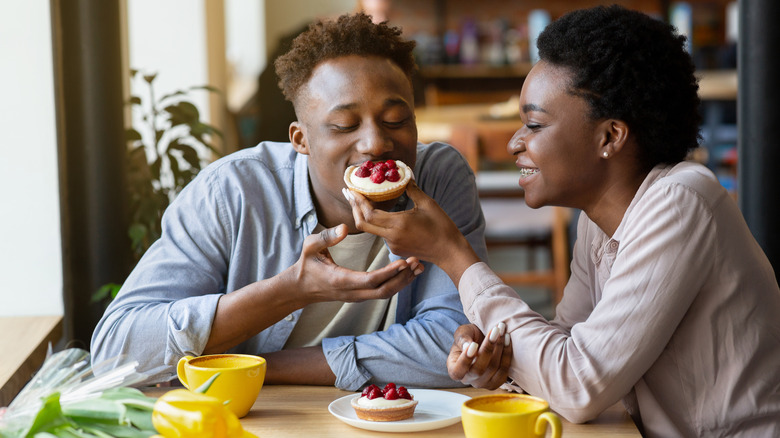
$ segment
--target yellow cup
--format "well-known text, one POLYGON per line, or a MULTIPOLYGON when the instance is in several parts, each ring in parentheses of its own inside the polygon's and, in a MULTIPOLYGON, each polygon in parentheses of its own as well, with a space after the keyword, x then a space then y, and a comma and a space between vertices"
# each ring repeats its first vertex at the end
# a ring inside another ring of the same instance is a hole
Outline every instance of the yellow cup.
POLYGON ((551 429, 553 438, 560 438, 562 433, 562 427, 560 419, 557 415, 549 410, 549 405, 545 400, 528 395, 520 394, 496 394, 476 397, 464 402, 461 408, 463 429, 467 438, 510 438, 544 437, 546 433, 548 423, 551 429))
POLYGON ((219 377, 215 380, 206 393, 223 401, 229 401, 227 407, 240 418, 246 416, 256 400, 263 385, 266 369, 266 362, 264 358, 258 356, 239 354, 219 354, 195 357, 189 356, 182 357, 177 364, 177 372, 179 380, 188 389, 194 390, 198 388, 216 373, 220 373, 219 377))

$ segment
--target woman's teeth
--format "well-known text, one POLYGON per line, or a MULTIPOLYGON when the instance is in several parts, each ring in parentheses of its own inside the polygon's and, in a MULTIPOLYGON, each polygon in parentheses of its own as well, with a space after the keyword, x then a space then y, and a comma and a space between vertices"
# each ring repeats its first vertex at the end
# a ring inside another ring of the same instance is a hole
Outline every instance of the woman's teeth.
POLYGON ((522 177, 526 177, 535 174, 539 172, 539 169, 533 168, 523 168, 519 170, 522 177))

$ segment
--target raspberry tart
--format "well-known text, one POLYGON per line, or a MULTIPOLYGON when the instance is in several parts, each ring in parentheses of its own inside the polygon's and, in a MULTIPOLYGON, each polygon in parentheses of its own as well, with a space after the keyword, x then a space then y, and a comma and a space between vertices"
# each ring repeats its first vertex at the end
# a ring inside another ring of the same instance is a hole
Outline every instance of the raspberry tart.
POLYGON ((396 198, 401 196, 412 176, 412 171, 406 164, 399 160, 389 160, 385 161, 367 161, 359 165, 350 166, 345 170, 344 180, 348 188, 362 194, 371 201, 378 202, 396 198))
POLYGON ((355 411, 358 418, 370 421, 397 421, 407 419, 412 417, 418 402, 409 393, 405 387, 401 386, 397 387, 394 383, 389 383, 382 389, 373 384, 365 388, 360 396, 352 399, 351 404, 355 411))

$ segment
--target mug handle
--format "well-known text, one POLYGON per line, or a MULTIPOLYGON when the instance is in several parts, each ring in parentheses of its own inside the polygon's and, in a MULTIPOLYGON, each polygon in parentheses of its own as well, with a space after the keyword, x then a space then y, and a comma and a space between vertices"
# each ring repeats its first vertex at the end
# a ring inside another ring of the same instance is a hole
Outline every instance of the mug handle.
POLYGON ((559 417, 553 412, 547 411, 539 415, 536 420, 535 430, 536 434, 540 436, 544 436, 546 431, 546 426, 545 421, 550 424, 552 438, 560 438, 562 434, 562 425, 559 417))
POLYGON ((188 361, 194 357, 192 356, 184 356, 178 361, 177 366, 177 374, 179 379, 185 388, 190 389, 188 384, 185 370, 185 366, 188 361))

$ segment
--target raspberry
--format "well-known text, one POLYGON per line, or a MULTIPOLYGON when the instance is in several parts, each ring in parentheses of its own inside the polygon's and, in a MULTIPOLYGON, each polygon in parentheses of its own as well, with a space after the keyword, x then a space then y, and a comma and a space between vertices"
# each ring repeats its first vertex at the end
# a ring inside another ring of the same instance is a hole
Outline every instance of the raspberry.
POLYGON ((370 170, 371 169, 374 167, 375 163, 369 160, 369 161, 364 162, 360 167, 363 168, 370 170))
POLYGON ((408 391, 405 387, 401 386, 402 387, 398 387, 397 392, 399 398, 408 399, 408 400, 412 400, 412 396, 410 395, 408 391))
POLYGON ((390 169, 385 173, 385 177, 388 181, 392 182, 396 182, 400 180, 400 175, 397 169, 390 169))
POLYGON ((376 167, 372 169, 370 177, 372 182, 376 184, 380 184, 385 180, 385 176, 383 171, 380 168, 376 167))
POLYGON ((396 169, 397 167, 396 162, 393 160, 388 160, 384 163, 386 164, 388 169, 396 169))
POLYGON ((371 173, 369 169, 363 167, 359 167, 355 172, 355 176, 362 178, 369 177, 371 173))
POLYGON ((379 390, 378 386, 374 384, 372 384, 363 389, 361 396, 367 396, 371 390, 379 390))
POLYGON ((384 391, 384 398, 388 400, 395 400, 399 398, 399 394, 398 394, 396 389, 395 388, 391 388, 384 391))
POLYGON ((387 384, 386 385, 383 389, 383 392, 385 392, 389 390, 390 389, 396 389, 396 384, 392 382, 391 382, 387 384))
POLYGON ((382 397, 381 391, 379 388, 375 388, 370 390, 366 397, 370 400, 374 400, 373 399, 382 397))
POLYGON ((381 162, 381 163, 376 164, 372 170, 377 169, 384 173, 388 170, 389 170, 389 168, 385 162, 381 162))

